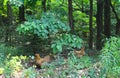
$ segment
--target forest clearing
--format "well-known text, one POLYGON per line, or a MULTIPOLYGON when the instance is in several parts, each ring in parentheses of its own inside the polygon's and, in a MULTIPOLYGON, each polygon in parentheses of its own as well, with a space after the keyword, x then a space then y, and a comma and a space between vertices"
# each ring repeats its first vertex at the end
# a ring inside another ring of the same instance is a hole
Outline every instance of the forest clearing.
POLYGON ((120 0, 0 0, 0 78, 120 78, 120 8, 120 0))

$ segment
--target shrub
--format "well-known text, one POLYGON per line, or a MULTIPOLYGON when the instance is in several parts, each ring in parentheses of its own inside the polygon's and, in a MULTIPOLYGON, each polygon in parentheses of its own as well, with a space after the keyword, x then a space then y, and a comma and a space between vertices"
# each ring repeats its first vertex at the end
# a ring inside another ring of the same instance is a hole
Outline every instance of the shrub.
POLYGON ((100 55, 101 59, 102 66, 101 69, 101 76, 104 78, 103 76, 107 77, 108 78, 119 78, 120 76, 120 71, 119 73, 120 69, 120 58, 119 60, 120 56, 120 38, 114 37, 109 38, 111 39, 107 39, 107 41, 104 46, 101 52, 103 53, 100 55))
POLYGON ((49 77, 55 77, 66 78, 67 76, 71 76, 73 78, 78 78, 79 74, 78 71, 82 69, 87 68, 92 65, 91 58, 87 56, 82 56, 84 57, 78 58, 76 57, 72 51, 70 54, 69 52, 68 60, 66 61, 61 57, 57 56, 59 57, 53 62, 49 65, 44 66, 43 68, 46 68, 46 72, 44 73, 44 77, 45 77, 49 75, 51 76, 49 77))
POLYGON ((0 75, 3 74, 4 70, 4 68, 0 68, 0 75))
POLYGON ((10 78, 13 74, 14 72, 19 71, 23 69, 22 62, 22 60, 25 60, 27 58, 24 56, 20 56, 20 57, 15 55, 19 54, 18 53, 18 49, 14 47, 7 46, 4 44, 0 44, 0 74, 4 74, 6 78, 10 78))
POLYGON ((69 26, 68 26, 59 20, 58 20, 54 14, 55 13, 46 13, 44 14, 43 14, 40 20, 36 19, 30 19, 22 24, 17 28, 17 31, 21 34, 28 34, 35 35, 35 34, 39 37, 43 39, 50 37, 50 35, 54 35, 54 36, 58 33, 70 31, 70 30, 69 26))
POLYGON ((7 56, 11 56, 9 55, 13 56, 11 55, 17 55, 18 54, 18 50, 14 47, 10 47, 5 45, 6 44, 0 44, 0 66, 4 66, 4 61, 7 60, 7 56))
POLYGON ((5 60, 4 70, 5 68, 4 73, 4 74, 7 78, 8 77, 14 76, 14 73, 17 72, 22 71, 20 70, 24 69, 23 65, 22 64, 22 60, 25 60, 26 58, 26 56, 19 56, 21 57, 17 56, 11 56, 13 57, 8 57, 6 61, 5 60))
POLYGON ((75 35, 69 34, 61 34, 63 35, 59 35, 57 39, 52 42, 51 48, 52 48, 54 53, 58 52, 62 52, 63 48, 70 49, 77 48, 81 48, 82 46, 82 39, 75 35))
POLYGON ((30 67, 29 68, 24 70, 22 76, 22 78, 36 78, 36 74, 37 76, 35 69, 36 68, 30 67))
POLYGON ((79 58, 74 55, 74 53, 71 53, 69 57, 68 58, 68 64, 70 67, 78 70, 84 68, 90 67, 92 64, 92 59, 91 58, 87 56, 82 56, 84 57, 79 58))
POLYGON ((62 47, 67 46, 68 49, 70 47, 71 48, 75 47, 73 48, 81 48, 82 44, 81 41, 82 43, 82 38, 81 40, 78 36, 70 34, 69 35, 70 27, 68 26, 64 23, 58 19, 57 19, 55 14, 53 13, 48 12, 48 13, 43 14, 40 20, 38 19, 32 19, 32 18, 27 21, 26 21, 17 28, 17 31, 21 34, 29 35, 29 37, 36 37, 36 38, 31 40, 31 42, 36 43, 38 43, 43 46, 46 45, 49 47, 50 50, 52 47, 53 52, 56 53, 60 52, 62 51, 62 47), (38 41, 40 42, 35 42, 34 40, 38 41), (37 39, 39 40, 36 40, 37 39))

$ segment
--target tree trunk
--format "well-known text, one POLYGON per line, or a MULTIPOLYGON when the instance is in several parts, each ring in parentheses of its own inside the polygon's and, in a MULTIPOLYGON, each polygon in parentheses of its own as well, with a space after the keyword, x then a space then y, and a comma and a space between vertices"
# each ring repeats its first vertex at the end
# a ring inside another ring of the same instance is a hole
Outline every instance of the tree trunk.
POLYGON ((111 34, 111 30, 110 27, 111 27, 110 14, 111 10, 110 12, 110 6, 111 0, 104 0, 105 4, 104 5, 104 33, 107 38, 109 38, 111 34))
POLYGON ((117 19, 116 28, 116 35, 120 35, 120 20, 117 14, 117 13, 114 8, 111 2, 111 6, 112 10, 115 15, 116 21, 117 19))
POLYGON ((82 0, 82 7, 81 11, 84 12, 84 1, 82 0))
POLYGON ((20 22, 25 21, 25 14, 24 9, 24 5, 22 4, 19 8, 19 20, 20 22))
POLYGON ((0 26, 3 26, 2 15, 0 15, 0 26))
POLYGON ((9 42, 7 41, 11 42, 11 35, 10 34, 11 32, 10 29, 11 31, 10 27, 12 24, 13 17, 12 19, 13 15, 12 14, 12 8, 10 4, 9 5, 9 0, 7 3, 7 21, 6 19, 7 23, 6 31, 5 38, 5 42, 9 42))
POLYGON ((89 38, 89 48, 92 49, 93 47, 93 31, 92 22, 93 10, 93 0, 90 0, 90 13, 89 17, 90 15, 89 22, 89 29, 90 33, 89 38))
POLYGON ((72 33, 74 31, 74 27, 73 16, 73 9, 72 4, 72 0, 68 0, 68 9, 69 13, 68 11, 69 17, 69 23, 72 33))
POLYGON ((46 0, 42 0, 42 8, 45 13, 46 11, 46 0))
POLYGON ((48 0, 47 9, 48 10, 50 10, 51 5, 49 4, 51 4, 51 0, 48 0))
POLYGON ((102 47, 102 41, 103 27, 103 1, 101 0, 97 0, 97 14, 96 18, 97 26, 97 36, 96 45, 96 49, 100 50, 102 47))
POLYGON ((120 20, 119 18, 116 24, 116 35, 120 35, 120 20))
POLYGON ((8 24, 11 25, 12 23, 13 17, 12 12, 12 8, 10 4, 9 5, 9 0, 7 3, 7 14, 8 24))
POLYGON ((4 0, 1 0, 0 3, 1 6, 0 7, 1 12, 3 9, 3 4, 4 0))

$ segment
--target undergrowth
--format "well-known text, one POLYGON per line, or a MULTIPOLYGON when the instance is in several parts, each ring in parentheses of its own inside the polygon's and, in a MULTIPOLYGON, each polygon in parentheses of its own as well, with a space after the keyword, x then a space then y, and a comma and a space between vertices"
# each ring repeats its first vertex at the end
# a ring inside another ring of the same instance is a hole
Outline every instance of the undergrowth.
POLYGON ((65 60, 63 59, 65 58, 59 57, 49 65, 43 66, 43 69, 48 69, 46 70, 48 71, 44 72, 44 76, 42 72, 43 77, 46 77, 46 75, 50 75, 50 77, 55 77, 64 78, 68 77, 73 78, 78 78, 80 74, 79 73, 78 71, 84 69, 85 69, 92 65, 92 61, 90 57, 86 56, 84 56, 81 58, 76 57, 73 52, 69 53, 68 58, 69 59, 65 60))
POLYGON ((120 58, 119 60, 120 56, 120 38, 114 37, 109 38, 111 39, 107 39, 107 41, 104 46, 102 50, 101 49, 102 54, 100 55, 101 59, 100 62, 102 63, 101 72, 101 77, 103 78, 107 78, 105 77, 110 78, 120 78, 120 58))
MULTIPOLYGON (((87 74, 83 74, 83 77, 102 78, 120 78, 120 46, 120 38, 114 37, 109 38, 111 39, 107 39, 105 44, 104 45, 103 49, 101 50, 100 61, 94 64, 92 64, 92 59, 86 55, 80 58, 77 58, 74 54, 73 52, 70 52, 68 56, 68 58, 67 60, 63 59, 65 58, 59 57, 54 61, 51 63, 45 63, 42 68, 46 70, 46 71, 41 74, 40 73, 38 74, 34 73, 34 75, 32 75, 30 74, 34 72, 30 71, 34 69, 35 68, 29 68, 24 71, 25 72, 24 75, 25 77, 26 75, 30 78, 35 78, 37 74, 43 77, 48 77, 48 76, 53 78, 54 77, 58 77, 63 78, 70 77, 74 78, 79 77, 79 75, 78 71, 84 69, 88 69, 87 74)), ((6 75, 10 75, 14 72, 12 71, 19 71, 23 69, 21 65, 22 65, 21 62, 22 58, 18 57, 9 58, 10 53, 7 56, 3 53, 7 51, 11 51, 12 50, 7 50, 4 45, 1 45, 0 52, 1 53, 0 58, 0 62, 2 63, 0 68, 0 72, 4 73, 6 75)), ((13 50, 15 50, 14 48, 13 50)), ((9 78, 8 76, 7 78, 9 78)))

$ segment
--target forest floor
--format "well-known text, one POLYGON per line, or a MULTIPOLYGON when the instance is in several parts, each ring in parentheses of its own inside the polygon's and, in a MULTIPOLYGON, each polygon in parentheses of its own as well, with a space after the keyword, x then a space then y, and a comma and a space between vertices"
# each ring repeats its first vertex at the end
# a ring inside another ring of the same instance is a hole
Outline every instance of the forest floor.
MULTIPOLYGON (((27 61, 24 65, 23 65, 24 67, 27 62, 27 66, 29 66, 24 69, 16 72, 14 72, 14 74, 9 78, 81 78, 85 77, 86 78, 90 78, 89 71, 91 68, 95 68, 96 72, 94 73, 99 74, 99 68, 97 68, 97 62, 96 62, 92 60, 89 60, 92 58, 87 55, 83 56, 79 58, 73 57, 67 58, 65 58, 69 56, 67 55, 58 55, 60 56, 56 56, 58 57, 54 59, 49 63, 44 63, 44 66, 41 68, 37 68, 35 67, 35 63, 33 61, 35 60, 32 60, 32 64, 31 62, 31 58, 28 63, 27 61), (92 62, 89 62, 90 61, 92 62)), ((0 78, 7 78, 3 75, 0 75, 0 78)))

